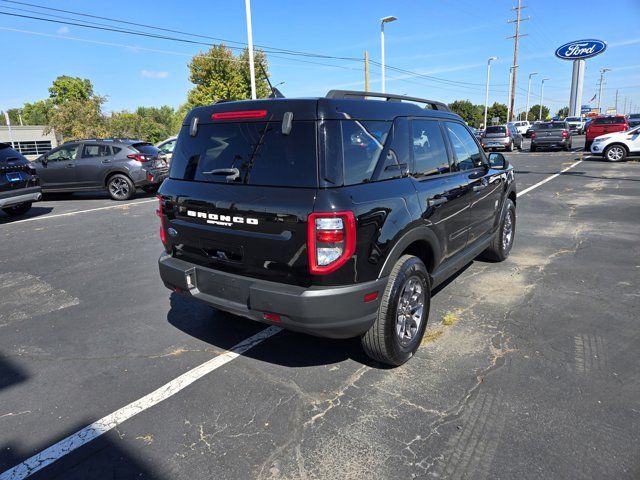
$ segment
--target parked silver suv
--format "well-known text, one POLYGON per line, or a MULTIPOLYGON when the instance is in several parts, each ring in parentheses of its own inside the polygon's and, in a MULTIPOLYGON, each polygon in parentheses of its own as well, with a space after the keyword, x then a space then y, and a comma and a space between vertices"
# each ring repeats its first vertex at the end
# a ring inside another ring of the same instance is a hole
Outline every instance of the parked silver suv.
POLYGON ((517 130, 513 123, 509 123, 505 125, 491 126, 486 127, 481 140, 482 146, 485 151, 490 150, 503 149, 510 152, 515 148, 522 150, 523 137, 517 130))
POLYGON ((43 192, 72 192, 101 190, 106 189, 114 200, 127 200, 135 196, 136 186, 147 192, 155 192, 168 174, 168 168, 165 160, 159 157, 159 149, 149 143, 133 139, 88 139, 66 143, 37 158, 33 164, 40 178, 43 192))

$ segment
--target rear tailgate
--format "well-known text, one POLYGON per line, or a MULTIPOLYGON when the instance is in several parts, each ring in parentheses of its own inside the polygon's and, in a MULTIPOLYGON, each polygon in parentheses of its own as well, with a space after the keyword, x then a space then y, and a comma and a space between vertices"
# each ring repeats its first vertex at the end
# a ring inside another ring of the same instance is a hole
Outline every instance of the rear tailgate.
POLYGON ((535 139, 537 143, 552 143, 561 142, 565 138, 567 138, 569 130, 565 124, 547 123, 543 123, 536 126, 535 130, 535 139))
POLYGON ((5 144, 0 143, 0 193, 23 189, 28 187, 37 185, 32 174, 35 174, 35 170, 30 166, 29 161, 20 154, 5 144))
POLYGON ((160 189, 162 198, 167 247, 177 257, 198 265, 255 278, 305 286, 311 284, 307 256, 307 217, 313 210, 318 185, 317 166, 316 124, 309 121, 294 121, 290 132, 283 135, 281 121, 247 121, 201 124, 196 135, 191 137, 188 126, 183 127, 174 151, 169 176, 160 189))

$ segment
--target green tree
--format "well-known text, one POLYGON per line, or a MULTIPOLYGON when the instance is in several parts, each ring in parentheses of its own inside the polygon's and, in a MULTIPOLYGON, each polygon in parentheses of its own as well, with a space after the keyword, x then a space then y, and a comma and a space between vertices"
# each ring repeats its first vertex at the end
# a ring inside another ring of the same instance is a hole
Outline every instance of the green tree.
MULTIPOLYGON (((213 46, 206 52, 195 55, 189 65, 190 73, 190 81, 196 86, 188 92, 187 103, 190 107, 212 104, 220 100, 234 100, 250 98, 251 93, 248 60, 248 52, 246 51, 238 57, 234 56, 230 49, 221 44, 213 46)), ((266 57, 262 51, 255 51, 256 65, 256 88, 258 97, 267 97, 270 92, 260 65, 268 72, 266 57)))
POLYGON ((187 103, 183 103, 174 113, 172 119, 171 126, 171 130, 173 134, 177 134, 181 128, 186 115, 190 111, 190 107, 187 103))
POLYGON ((72 77, 64 75, 57 77, 49 89, 50 97, 57 106, 70 100, 83 101, 90 100, 95 96, 92 84, 90 80, 77 77, 72 77))
POLYGON ((68 99, 62 104, 55 107, 49 123, 49 128, 45 128, 45 133, 53 129, 67 141, 81 138, 100 137, 105 136, 107 132, 105 117, 102 113, 101 108, 105 101, 104 97, 95 95, 88 100, 68 99))
POLYGON ((23 121, 27 125, 48 125, 53 112, 54 105, 52 99, 47 99, 45 100, 39 100, 32 103, 25 103, 22 110, 23 121))
POLYGON ((557 115, 559 118, 563 119, 569 116, 569 108, 565 106, 565 107, 562 108, 558 110, 557 115))
MULTIPOLYGON (((530 108, 529 113, 529 119, 530 121, 537 120, 540 118, 540 105, 534 105, 530 108)), ((542 114, 541 119, 544 120, 548 119, 550 111, 548 107, 544 106, 542 106, 542 114)))
POLYGON ((140 107, 134 112, 123 111, 112 113, 110 117, 106 120, 106 128, 109 136, 131 138, 138 138, 152 143, 156 143, 172 135, 173 135, 172 124, 174 112, 171 107, 140 107))
MULTIPOLYGON (((11 108, 6 110, 6 114, 7 113, 12 126, 20 125, 20 121, 19 117, 21 112, 19 108, 11 108)), ((6 126, 6 119, 3 111, 0 115, 0 125, 6 126)))
POLYGON ((494 123, 492 119, 496 117, 499 118, 498 124, 503 124, 507 122, 507 114, 508 110, 507 105, 495 102, 490 106, 488 107, 487 122, 490 126, 493 122, 494 123))
POLYGON ((449 108, 455 113, 461 116, 465 121, 465 122, 471 126, 478 127, 483 121, 483 116, 484 112, 483 107, 479 105, 474 105, 470 100, 457 100, 449 104, 449 108))

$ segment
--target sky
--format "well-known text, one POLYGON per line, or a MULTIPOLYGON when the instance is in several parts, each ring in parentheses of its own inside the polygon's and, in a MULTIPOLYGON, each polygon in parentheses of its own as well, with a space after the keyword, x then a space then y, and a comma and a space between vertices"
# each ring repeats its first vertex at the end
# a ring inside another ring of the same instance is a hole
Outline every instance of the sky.
MULTIPOLYGON (((513 61, 513 44, 514 24, 506 22, 515 17, 516 0, 448 0, 360 1, 252 0, 253 42, 258 45, 360 60, 367 50, 371 59, 380 62, 380 18, 393 14, 398 20, 385 26, 386 65, 437 78, 426 78, 390 70, 386 74, 386 91, 448 102, 464 99, 483 105, 487 58, 495 55, 499 59, 492 64, 489 102, 508 103, 509 68, 513 61)), ((47 97, 47 89, 59 74, 90 78, 97 93, 107 96, 106 111, 134 109, 138 106, 181 105, 190 89, 188 63, 194 54, 206 50, 206 46, 112 32, 4 15, 8 13, 31 16, 55 15, 73 17, 68 13, 45 11, 29 5, 0 1, 0 37, 2 74, 0 78, 0 111, 47 97)), ((614 5, 603 1, 559 2, 555 0, 524 0, 523 18, 531 17, 522 23, 517 79, 516 112, 525 109, 528 73, 539 72, 532 80, 530 104, 539 102, 541 78, 549 78, 544 85, 544 102, 554 112, 568 104, 572 63, 554 57, 555 49, 566 42, 587 38, 603 39, 608 45, 606 52, 587 61, 582 104, 587 104, 596 92, 600 68, 607 68, 601 107, 614 106, 618 90, 618 110, 623 111, 625 99, 638 112, 640 108, 640 0, 617 0, 614 5)), ((112 27, 186 38, 196 42, 219 43, 209 39, 162 32, 156 28, 179 30, 242 44, 247 38, 244 0, 137 1, 109 0, 19 0, 28 3, 155 26, 155 30, 110 21, 112 27)), ((271 80, 287 97, 322 96, 332 89, 364 89, 364 61, 269 54, 271 80)), ((380 90, 380 66, 370 64, 370 90, 380 90)), ((105 22, 85 17, 84 21, 105 22)))

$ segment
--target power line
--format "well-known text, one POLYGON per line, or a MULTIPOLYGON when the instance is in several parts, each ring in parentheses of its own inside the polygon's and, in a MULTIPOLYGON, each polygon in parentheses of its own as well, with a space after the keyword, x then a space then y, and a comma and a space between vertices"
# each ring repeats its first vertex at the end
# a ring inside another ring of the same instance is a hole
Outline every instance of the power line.
MULTIPOLYGON (((128 25, 173 33, 197 38, 201 38, 226 43, 240 45, 243 47, 228 47, 235 49, 242 49, 246 47, 246 43, 227 39, 160 27, 161 26, 157 26, 108 17, 61 9, 30 3, 13 0, 0 0, 5 3, 9 3, 23 5, 38 8, 43 10, 54 11, 73 15, 119 23, 128 25)), ((361 59, 354 57, 343 57, 292 50, 255 44, 256 47, 268 50, 272 53, 279 53, 291 55, 304 56, 329 59, 336 59, 354 61, 360 61, 361 59)), ((87 26, 85 24, 90 24, 102 26, 108 29, 114 26, 54 15, 53 14, 28 11, 29 13, 43 14, 76 22, 81 20, 84 24, 73 24, 76 26, 87 26)), ((188 40, 171 37, 157 36, 157 38, 168 39, 210 46, 210 43, 197 42, 188 40)), ((123 30, 119 33, 142 34, 146 32, 139 32, 118 28, 118 31, 123 30)), ((20 10, 14 7, 4 7, 13 9, 20 10)), ((53 21, 45 19, 39 18, 40 20, 53 21)), ((155 36, 158 34, 150 34, 155 36)))

